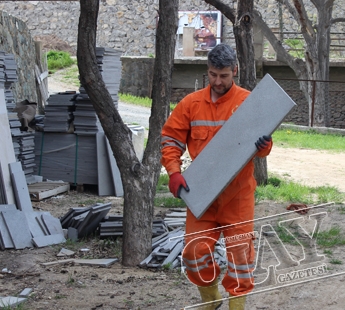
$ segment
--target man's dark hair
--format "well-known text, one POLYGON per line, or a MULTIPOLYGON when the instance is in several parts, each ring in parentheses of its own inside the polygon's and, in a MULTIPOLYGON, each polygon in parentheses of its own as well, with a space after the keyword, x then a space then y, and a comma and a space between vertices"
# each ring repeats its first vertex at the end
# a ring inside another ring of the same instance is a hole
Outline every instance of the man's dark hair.
POLYGON ((218 69, 222 69, 226 67, 231 67, 232 70, 234 70, 237 64, 236 54, 235 50, 230 47, 229 45, 225 44, 217 44, 208 54, 208 67, 212 66, 218 69))

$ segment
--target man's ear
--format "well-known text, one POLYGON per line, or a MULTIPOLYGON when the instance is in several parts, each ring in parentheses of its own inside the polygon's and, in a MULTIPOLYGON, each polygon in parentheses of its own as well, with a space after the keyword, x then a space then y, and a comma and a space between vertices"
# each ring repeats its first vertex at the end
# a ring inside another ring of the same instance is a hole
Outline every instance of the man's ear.
POLYGON ((233 75, 236 76, 238 72, 238 66, 235 66, 233 71, 233 75))

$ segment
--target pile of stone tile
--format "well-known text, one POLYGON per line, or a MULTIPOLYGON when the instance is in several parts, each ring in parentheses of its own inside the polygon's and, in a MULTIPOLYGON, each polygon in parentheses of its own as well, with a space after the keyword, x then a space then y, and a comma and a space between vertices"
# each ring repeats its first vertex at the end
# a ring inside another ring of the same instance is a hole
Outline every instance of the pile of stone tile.
POLYGON ((13 54, 8 54, 0 50, 0 88, 4 89, 4 103, 0 103, 6 105, 10 130, 11 131, 13 147, 15 152, 16 160, 21 162, 28 184, 29 183, 34 181, 33 174, 35 165, 34 142, 34 132, 21 131, 22 125, 15 110, 16 106, 12 90, 12 84, 17 81, 17 67, 14 56, 13 54))
POLYGON ((75 101, 74 99, 76 95, 70 92, 64 92, 62 93, 54 94, 50 96, 47 103, 45 107, 44 130, 46 132, 67 132, 71 130, 72 133, 75 128, 70 128, 73 124, 74 117, 73 113, 75 110, 75 101))
POLYGON ((98 203, 88 207, 75 208, 71 208, 60 220, 61 224, 63 228, 68 229, 68 237, 72 240, 78 240, 78 239, 89 235, 95 232, 98 228, 99 224, 106 216, 111 208, 111 203, 106 203, 102 204, 98 203))
POLYGON ((184 235, 184 231, 181 227, 174 230, 163 234, 152 239, 152 248, 153 250, 151 254, 139 264, 140 267, 157 268, 165 266, 169 266, 171 268, 177 267, 180 263, 179 257, 184 246, 184 241, 183 237, 184 235))
MULTIPOLYGON (((123 215, 109 215, 104 218, 102 222, 99 223, 99 231, 100 237, 106 238, 107 237, 113 237, 122 236, 123 234, 123 215)), ((155 237, 159 236, 169 231, 167 226, 164 220, 162 219, 154 219, 153 221, 152 232, 152 236, 155 237)))

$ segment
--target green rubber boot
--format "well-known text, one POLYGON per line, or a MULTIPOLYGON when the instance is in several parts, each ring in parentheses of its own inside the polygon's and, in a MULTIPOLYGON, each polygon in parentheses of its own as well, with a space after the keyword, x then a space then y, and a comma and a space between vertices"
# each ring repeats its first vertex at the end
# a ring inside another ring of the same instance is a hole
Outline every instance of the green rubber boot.
POLYGON ((222 299, 222 297, 218 289, 218 281, 217 279, 211 283, 210 284, 210 285, 206 287, 202 287, 198 286, 198 290, 199 290, 201 296, 202 302, 204 302, 216 301, 217 302, 211 303, 210 303, 206 305, 199 308, 197 309, 204 310, 213 310, 217 309, 221 306, 222 302, 220 299, 222 299), (220 300, 218 301, 215 300, 220 300))
POLYGON ((242 296, 241 296, 229 299, 229 310, 244 310, 245 308, 246 296, 244 295, 242 296))

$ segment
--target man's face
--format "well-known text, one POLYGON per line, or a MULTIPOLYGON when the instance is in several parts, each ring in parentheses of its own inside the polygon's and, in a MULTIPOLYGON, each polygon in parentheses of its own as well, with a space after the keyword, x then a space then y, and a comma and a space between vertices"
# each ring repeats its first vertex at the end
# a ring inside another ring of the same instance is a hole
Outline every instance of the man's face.
POLYGON ((210 66, 208 69, 208 73, 209 83, 213 92, 218 98, 225 94, 231 87, 232 86, 233 78, 236 75, 237 71, 237 66, 233 71, 230 67, 226 67, 222 69, 218 69, 214 67, 210 66))

